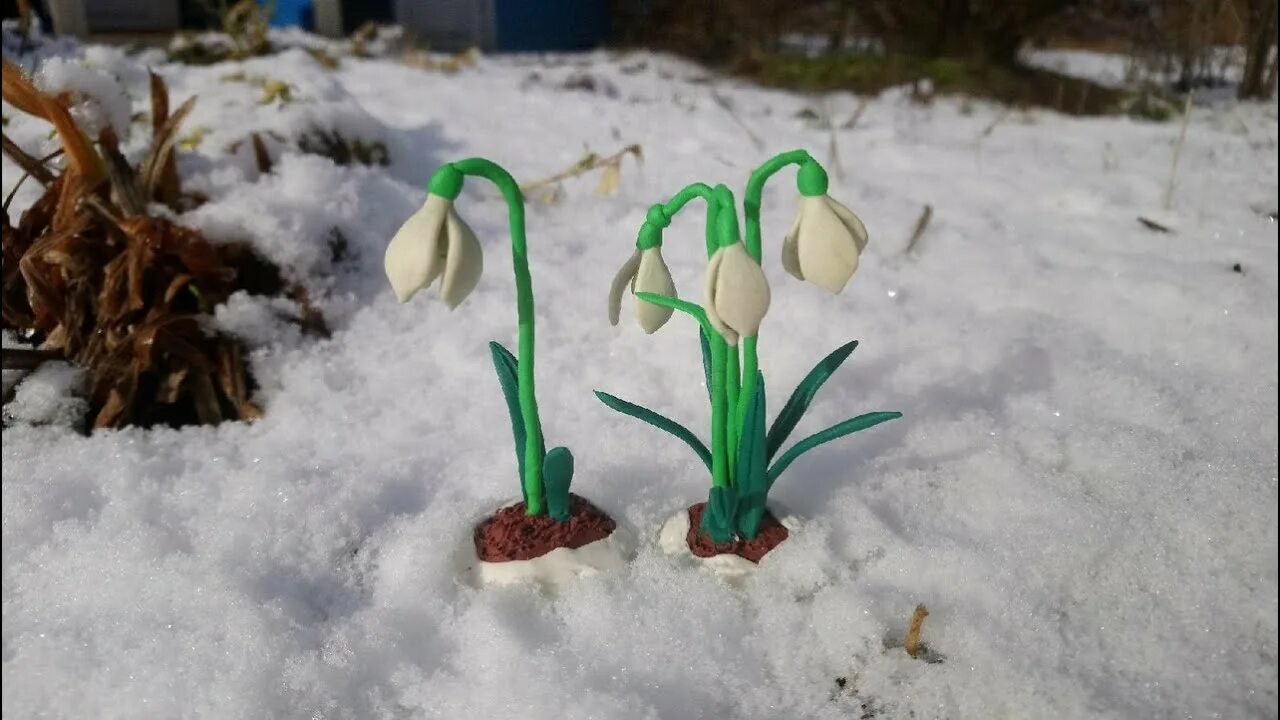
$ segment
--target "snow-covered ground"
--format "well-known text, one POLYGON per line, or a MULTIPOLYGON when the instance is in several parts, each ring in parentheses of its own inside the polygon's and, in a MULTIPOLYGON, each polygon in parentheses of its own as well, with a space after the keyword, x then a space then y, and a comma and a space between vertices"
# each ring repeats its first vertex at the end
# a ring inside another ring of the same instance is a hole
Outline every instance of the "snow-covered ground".
MULTIPOLYGON (((114 74, 143 111, 148 63, 169 80, 175 102, 200 97, 186 127, 205 136, 179 163, 188 188, 206 191, 212 202, 182 218, 220 240, 249 239, 308 284, 335 331, 331 340, 304 339, 285 319, 289 303, 240 296, 218 311, 218 323, 249 338, 265 418, 251 425, 76 435, 55 422, 70 413, 57 394, 76 374, 50 367, 19 392, 14 414, 55 423, 17 422, 3 432, 3 714, 15 718, 981 718, 1275 718, 1277 711, 1277 229, 1276 104, 1196 107, 1186 134, 1170 211, 1162 207, 1178 125, 1067 117, 943 99, 923 107, 892 91, 871 102, 854 129, 839 130, 832 193, 860 214, 873 236, 860 270, 841 297, 790 279, 776 257, 796 203, 792 175, 783 173, 766 190, 763 220, 774 303, 762 331, 761 357, 775 407, 815 360, 852 337, 863 343, 819 397, 802 431, 870 410, 902 410, 904 418, 807 454, 774 491, 806 523, 741 589, 678 567, 656 547, 655 532, 677 507, 706 497, 707 475, 685 446, 599 404, 593 388, 645 403, 702 431, 708 422, 694 327, 679 316, 655 336, 606 322, 605 296, 649 205, 696 179, 741 189, 753 166, 775 152, 803 146, 829 164, 829 131, 796 115, 817 99, 712 80, 702 70, 656 55, 487 58, 453 76, 375 60, 349 60, 330 73, 304 52, 198 69, 92 47, 85 53, 97 71, 114 74), (617 195, 594 195, 598 175, 569 181, 559 203, 529 205, 530 252, 538 306, 538 392, 547 439, 576 453, 576 488, 647 539, 625 571, 582 580, 555 600, 528 589, 479 590, 457 583, 454 557, 477 518, 516 493, 514 459, 485 341, 514 342, 514 301, 503 205, 473 180, 458 207, 484 241, 488 268, 476 292, 453 314, 429 291, 400 307, 384 281, 381 258, 388 237, 418 204, 431 169, 450 159, 484 154, 528 181, 634 141, 644 147, 644 165, 625 162, 617 195), (252 129, 289 137, 317 122, 387 143, 390 167, 342 167, 268 139, 277 166, 262 177, 243 138, 252 129), (916 603, 929 606, 922 637, 940 663, 908 659, 899 643, 916 603), (231 74, 291 82, 292 103, 257 105, 262 89, 231 74), (925 203, 934 217, 912 255, 902 252, 925 203), (328 243, 335 228, 348 240, 348 259, 334 264, 328 243), (764 143, 760 149, 712 95, 714 90, 764 143), (1172 234, 1145 229, 1139 215, 1173 227, 1172 234)), ((666 255, 684 295, 697 298, 703 269, 700 208, 691 208, 667 231, 666 255)), ((5 106, 6 133, 33 151, 48 148, 47 128, 5 106)), ((837 121, 854 113, 855 97, 828 99, 837 121)), ((14 202, 23 209, 37 194, 29 182, 14 202)), ((140 120, 130 140, 135 153, 148 132, 140 120)), ((4 161, 5 194, 20 174, 4 161)))

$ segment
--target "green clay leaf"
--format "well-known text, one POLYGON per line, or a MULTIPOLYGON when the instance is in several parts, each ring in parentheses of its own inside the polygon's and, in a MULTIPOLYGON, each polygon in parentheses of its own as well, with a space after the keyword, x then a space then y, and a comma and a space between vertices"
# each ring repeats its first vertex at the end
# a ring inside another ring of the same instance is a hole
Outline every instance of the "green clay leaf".
POLYGON ((768 477, 770 486, 794 460, 807 451, 822 444, 902 416, 901 412, 874 412, 851 418, 810 436, 796 443, 775 462, 769 470, 768 477))
POLYGON ((734 520, 738 500, 735 489, 728 487, 713 487, 710 491, 703 513, 699 528, 700 532, 707 534, 717 545, 729 542, 734 539, 734 520))
POLYGON ((806 376, 796 388, 780 413, 775 419, 768 434, 768 442, 767 459, 771 461, 804 415, 821 386, 847 358, 858 345, 858 341, 854 340, 838 348, 820 361, 806 376))
POLYGON ((714 331, 703 308, 695 303, 663 295, 646 292, 635 292, 635 296, 641 300, 687 313, 698 321, 703 331, 709 334, 714 331))
POLYGON ((707 333, 700 328, 699 335, 702 357, 702 361, 707 392, 710 399, 713 388, 711 354, 711 349, 707 333))
POLYGON ((766 415, 766 397, 763 373, 757 370, 755 389, 750 403, 747 407, 740 437, 736 481, 739 500, 734 524, 739 534, 749 540, 755 538, 765 511, 769 486, 767 471, 765 419, 766 415))
MULTIPOLYGON (((492 359, 508 408, 514 440, 520 478, 524 479, 525 461, 524 452, 526 440, 526 434, 518 396, 518 381, 517 377, 518 361, 504 346, 492 340, 489 344, 492 359)), ((521 485, 523 495, 523 482, 521 485)))
POLYGON ((690 446, 709 469, 711 468, 711 453, 701 441, 690 431, 680 424, 652 410, 621 399, 601 391, 595 391, 596 396, 605 404, 612 409, 624 414, 638 419, 671 434, 680 439, 690 446))
POLYGON ((570 501, 569 490, 574 471, 574 460, 571 452, 566 447, 555 447, 546 453, 542 468, 542 476, 549 515, 556 521, 565 522, 570 518, 570 501))

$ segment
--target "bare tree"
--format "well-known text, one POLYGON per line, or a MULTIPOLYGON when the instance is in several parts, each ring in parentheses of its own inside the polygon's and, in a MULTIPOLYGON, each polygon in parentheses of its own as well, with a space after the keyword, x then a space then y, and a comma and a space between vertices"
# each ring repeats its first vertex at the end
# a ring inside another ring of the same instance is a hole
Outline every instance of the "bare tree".
POLYGON ((1243 99, 1270 99, 1276 82, 1276 60, 1272 58, 1272 51, 1276 44, 1277 28, 1277 0, 1241 0, 1247 36, 1245 65, 1238 89, 1238 98, 1243 99))

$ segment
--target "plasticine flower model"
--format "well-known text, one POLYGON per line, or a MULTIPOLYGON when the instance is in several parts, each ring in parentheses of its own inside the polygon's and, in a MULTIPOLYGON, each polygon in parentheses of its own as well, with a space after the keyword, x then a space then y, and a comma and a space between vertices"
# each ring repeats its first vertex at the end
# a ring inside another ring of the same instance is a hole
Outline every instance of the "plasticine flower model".
POLYGON ((803 453, 822 444, 901 416, 896 412, 874 412, 854 417, 805 438, 778 454, 823 384, 857 346, 857 340, 845 344, 820 361, 800 383, 771 425, 766 424, 765 380, 758 368, 758 332, 769 308, 771 291, 761 266, 760 210, 763 187, 768 178, 788 165, 798 165, 797 186, 802 196, 798 215, 782 245, 782 263, 788 274, 839 294, 857 268, 860 255, 868 241, 863 223, 843 205, 827 196, 828 174, 806 151, 798 150, 776 155, 753 172, 747 185, 744 204, 745 244, 740 234, 734 196, 725 185, 690 184, 665 203, 652 205, 638 233, 636 252, 619 272, 611 287, 608 316, 614 325, 619 320, 624 292, 629 286, 636 298, 635 313, 646 334, 657 331, 677 309, 695 318, 700 326, 704 373, 711 406, 710 450, 691 430, 653 411, 597 390, 598 398, 611 408, 662 429, 689 445, 709 469, 712 485, 697 529, 718 546, 754 540, 766 518, 768 493, 779 476, 803 453), (696 197, 707 203, 706 248, 708 259, 701 305, 679 298, 661 252, 664 231, 676 213, 696 197))
POLYGON ((613 520, 589 503, 568 492, 575 468, 571 452, 563 446, 546 451, 534 388, 534 359, 535 337, 533 291, 527 256, 523 198, 517 183, 506 170, 485 158, 472 158, 445 164, 432 175, 424 205, 403 224, 387 246, 384 261, 386 275, 397 298, 403 303, 439 280, 441 297, 450 310, 459 306, 476 286, 483 270, 483 250, 473 231, 455 212, 454 205, 468 176, 484 178, 498 187, 507 202, 517 296, 518 350, 515 356, 498 342, 490 342, 491 357, 508 407, 515 444, 523 502, 500 510, 476 530, 476 549, 482 561, 530 560, 559 546, 574 549, 607 537, 615 527, 613 520))

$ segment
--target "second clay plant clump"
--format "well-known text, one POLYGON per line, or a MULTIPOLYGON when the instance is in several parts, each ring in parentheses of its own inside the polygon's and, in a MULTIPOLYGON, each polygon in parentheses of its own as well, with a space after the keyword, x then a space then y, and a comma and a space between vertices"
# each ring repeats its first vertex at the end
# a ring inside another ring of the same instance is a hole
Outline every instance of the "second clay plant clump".
POLYGON ((768 511, 767 498, 776 480, 802 454, 819 445, 901 416, 896 412, 874 412, 856 416, 807 437, 781 451, 823 383, 853 351, 858 341, 848 342, 822 359, 798 385, 772 423, 767 423, 765 381, 758 365, 758 332, 769 307, 771 291, 760 264, 762 260, 760 213, 763 186, 769 177, 788 165, 798 165, 797 186, 801 194, 799 213, 782 246, 782 264, 789 274, 838 294, 855 271, 868 238, 864 226, 852 212, 827 195, 828 174, 806 151, 798 150, 772 157, 751 175, 744 198, 745 241, 740 234, 735 198, 725 185, 690 184, 666 202, 651 207, 639 231, 635 251, 614 280, 609 299, 610 322, 617 324, 624 292, 629 284, 636 297, 635 316, 646 333, 656 332, 677 309, 693 317, 699 323, 704 375, 711 409, 710 449, 691 431, 661 414, 600 391, 596 394, 607 406, 671 433, 691 447, 710 473, 711 486, 706 502, 695 504, 664 529, 663 548, 671 551, 672 527, 685 530, 680 538, 695 556, 755 563, 787 536, 787 529, 768 511), (677 212, 695 198, 707 204, 705 241, 708 260, 701 305, 679 298, 661 252, 664 230, 677 212))
POLYGON ((475 234, 453 209, 467 176, 482 177, 497 186, 507 203, 517 295, 518 345, 516 356, 498 342, 490 342, 490 354, 509 410, 523 500, 496 511, 475 529, 474 542, 481 582, 507 583, 529 581, 564 582, 577 574, 621 566, 625 552, 614 535, 615 521, 588 501, 568 491, 574 474, 573 456, 566 447, 545 448, 534 386, 535 333, 533 291, 527 256, 523 197, 515 180, 501 166, 480 157, 448 163, 433 173, 424 205, 402 225, 387 247, 384 270, 397 297, 402 303, 439 279, 441 297, 450 309, 456 308, 477 285, 483 268, 483 253, 475 234))

